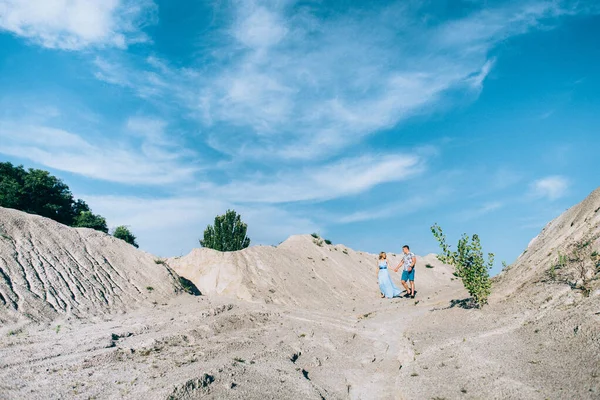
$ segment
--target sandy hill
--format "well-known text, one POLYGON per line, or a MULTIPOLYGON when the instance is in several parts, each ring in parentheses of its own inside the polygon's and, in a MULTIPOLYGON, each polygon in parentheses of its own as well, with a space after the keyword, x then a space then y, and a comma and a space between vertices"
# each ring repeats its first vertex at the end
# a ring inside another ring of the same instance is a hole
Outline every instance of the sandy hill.
POLYGON ((600 296, 600 187, 580 203, 572 207, 546 225, 538 236, 531 240, 527 248, 514 263, 499 275, 494 286, 495 298, 499 299, 504 296, 509 296, 516 291, 541 282, 548 284, 566 284, 575 290, 581 291, 586 296, 590 295, 600 296))
MULTIPOLYGON (((315 238, 310 235, 299 235, 291 237, 278 246, 255 246, 240 251, 224 253, 204 248, 195 249, 187 256, 169 259, 168 263, 176 272, 190 280, 205 294, 216 294, 233 296, 243 300, 308 307, 338 306, 342 304, 374 298, 378 294, 377 277, 377 255, 353 250, 341 244, 327 246, 321 238, 315 238)), ((450 267, 439 262, 433 255, 417 258, 418 291, 420 287, 427 292, 458 287, 458 282, 454 281, 450 267)), ((391 265, 395 267, 400 259, 397 254, 388 253, 391 265)), ((401 288, 398 274, 391 272, 392 276, 401 288)))
MULTIPOLYGON (((417 258, 417 299, 379 299, 376 275, 376 255, 354 251, 342 245, 328 245, 310 236, 294 236, 277 247, 257 246, 236 252, 222 253, 207 249, 195 249, 187 256, 166 260, 171 267, 197 284, 204 296, 172 296, 177 289, 171 271, 152 257, 106 235, 85 229, 71 229, 39 217, 0 209, 1 316, 31 313, 42 316, 71 313, 86 317, 91 312, 109 312, 143 304, 151 306, 98 318, 68 319, 41 324, 23 319, 0 325, 0 399, 38 398, 229 399, 599 399, 600 389, 600 294, 598 287, 598 237, 599 191, 549 224, 516 262, 495 279, 489 305, 481 309, 470 308, 463 285, 432 255, 417 258)), ((393 266, 399 258, 389 253, 393 266)))
POLYGON ((50 320, 63 314, 78 317, 128 310, 156 301, 162 301, 174 296, 181 288, 176 275, 165 264, 156 264, 155 257, 137 249, 123 241, 97 231, 85 228, 71 228, 46 218, 0 207, 0 322, 24 316, 36 320, 50 320))

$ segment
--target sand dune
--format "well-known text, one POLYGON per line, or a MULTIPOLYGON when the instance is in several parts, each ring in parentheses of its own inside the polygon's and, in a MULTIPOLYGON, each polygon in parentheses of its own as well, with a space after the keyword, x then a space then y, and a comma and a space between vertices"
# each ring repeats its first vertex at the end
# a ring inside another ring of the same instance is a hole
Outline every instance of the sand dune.
MULTIPOLYGON (((377 255, 355 251, 341 244, 327 245, 320 239, 307 235, 291 236, 277 247, 265 246, 250 247, 241 251, 224 253, 205 248, 195 249, 187 256, 169 259, 168 263, 176 272, 194 282, 201 292, 207 294, 231 295, 243 300, 304 307, 335 308, 350 303, 372 298, 377 295, 377 255)), ((426 291, 460 287, 459 282, 453 281, 452 269, 438 261, 435 256, 431 255, 424 258, 418 256, 417 267, 420 285, 426 291), (425 268, 426 263, 435 268, 425 268)), ((389 253, 390 264, 395 267, 401 259, 395 253, 389 253)), ((399 274, 391 273, 399 285, 399 274)))
POLYGON ((594 252, 600 254, 600 187, 580 203, 572 207, 546 225, 538 236, 531 240, 527 248, 509 268, 498 276, 495 288, 495 298, 500 299, 507 296, 522 288, 541 281, 549 283, 567 283, 574 287, 581 285, 583 280, 589 281, 589 290, 599 296, 600 280, 596 279, 600 271, 600 256, 593 256, 594 252), (566 257, 563 268, 551 268, 557 266, 561 255, 566 257))
MULTIPOLYGON (((494 280, 490 304, 481 309, 469 309, 468 295, 450 268, 431 255, 417 258, 417 299, 380 299, 376 279, 376 256, 339 245, 328 245, 308 235, 294 236, 278 246, 256 246, 237 252, 221 253, 208 249, 196 249, 188 255, 157 264, 154 257, 106 235, 85 229, 74 229, 34 216, 0 208, 0 254, 2 274, 0 285, 0 398, 153 399, 493 399, 597 399, 600 393, 600 295, 599 238, 600 190, 546 226, 514 264, 494 280), (178 295, 177 273, 196 283, 203 296, 178 295), (556 269, 559 254, 567 256, 556 269)), ((388 251, 393 266, 399 258, 388 251)))
POLYGON ((176 275, 165 265, 156 263, 157 258, 137 249, 121 240, 91 229, 81 228, 76 229, 65 226, 49 219, 0 207, 0 322, 25 317, 35 320, 51 320, 60 316, 72 316, 82 318, 89 316, 130 310, 144 304, 150 305, 152 301, 163 301, 176 295, 181 289, 176 275))

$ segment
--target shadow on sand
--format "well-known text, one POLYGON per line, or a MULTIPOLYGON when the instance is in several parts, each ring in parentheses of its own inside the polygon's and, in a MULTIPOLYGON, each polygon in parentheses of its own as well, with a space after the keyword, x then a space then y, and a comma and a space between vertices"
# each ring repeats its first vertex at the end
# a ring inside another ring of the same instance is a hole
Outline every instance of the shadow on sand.
POLYGON ((445 308, 448 309, 456 307, 457 307, 465 309, 469 309, 478 308, 477 304, 473 298, 466 298, 464 299, 455 299, 451 300, 449 306, 445 308))

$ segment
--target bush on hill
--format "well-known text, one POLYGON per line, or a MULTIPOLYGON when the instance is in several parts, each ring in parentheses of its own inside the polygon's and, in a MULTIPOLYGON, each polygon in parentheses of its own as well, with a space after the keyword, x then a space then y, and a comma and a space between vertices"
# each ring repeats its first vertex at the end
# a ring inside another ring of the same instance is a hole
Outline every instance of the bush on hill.
POLYGON ((223 215, 215 216, 214 225, 208 225, 204 233, 204 237, 200 242, 201 246, 224 252, 229 251, 235 251, 247 248, 250 244, 250 238, 246 236, 247 230, 247 224, 241 221, 241 217, 233 210, 229 210, 223 215))
POLYGON ((487 299, 491 291, 491 283, 489 275, 489 270, 493 266, 494 257, 494 253, 488 253, 488 259, 487 264, 484 259, 479 237, 476 233, 470 238, 465 234, 460 238, 456 251, 451 251, 441 228, 435 223, 431 228, 432 233, 438 242, 442 251, 437 257, 440 261, 454 266, 456 271, 455 275, 461 279, 465 287, 479 308, 487 303, 487 299))
POLYGON ((123 240, 137 248, 139 247, 136 241, 136 236, 131 232, 127 226, 117 226, 113 232, 113 237, 123 240))
MULTIPOLYGON (((21 166, 14 166, 9 162, 0 162, 0 206, 15 209, 49 218, 69 226, 90 228, 108 233, 107 223, 104 217, 93 213, 85 201, 79 199, 75 200, 68 186, 58 178, 52 175, 47 171, 31 168, 26 170, 21 166)), ((135 243, 135 237, 129 230, 125 231, 119 230, 117 234, 123 239, 137 247, 135 243)))

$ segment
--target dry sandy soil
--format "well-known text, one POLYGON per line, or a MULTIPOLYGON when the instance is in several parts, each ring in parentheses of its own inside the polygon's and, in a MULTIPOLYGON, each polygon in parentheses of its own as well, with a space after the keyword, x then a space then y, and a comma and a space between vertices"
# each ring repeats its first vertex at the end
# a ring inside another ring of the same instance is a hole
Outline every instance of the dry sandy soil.
POLYGON ((200 248, 184 257, 162 260, 94 231, 67 228, 46 219, 0 208, 0 318, 0 399, 106 399, 110 398, 177 399, 220 398, 249 399, 600 399, 600 189, 581 203, 547 225, 516 262, 495 278, 490 304, 482 309, 469 308, 466 293, 450 268, 431 255, 417 258, 417 299, 379 299, 374 254, 358 252, 341 245, 328 245, 307 235, 292 237, 277 247, 259 246, 228 254, 200 248), (178 274, 192 280, 203 295, 194 297, 182 291, 178 274))

